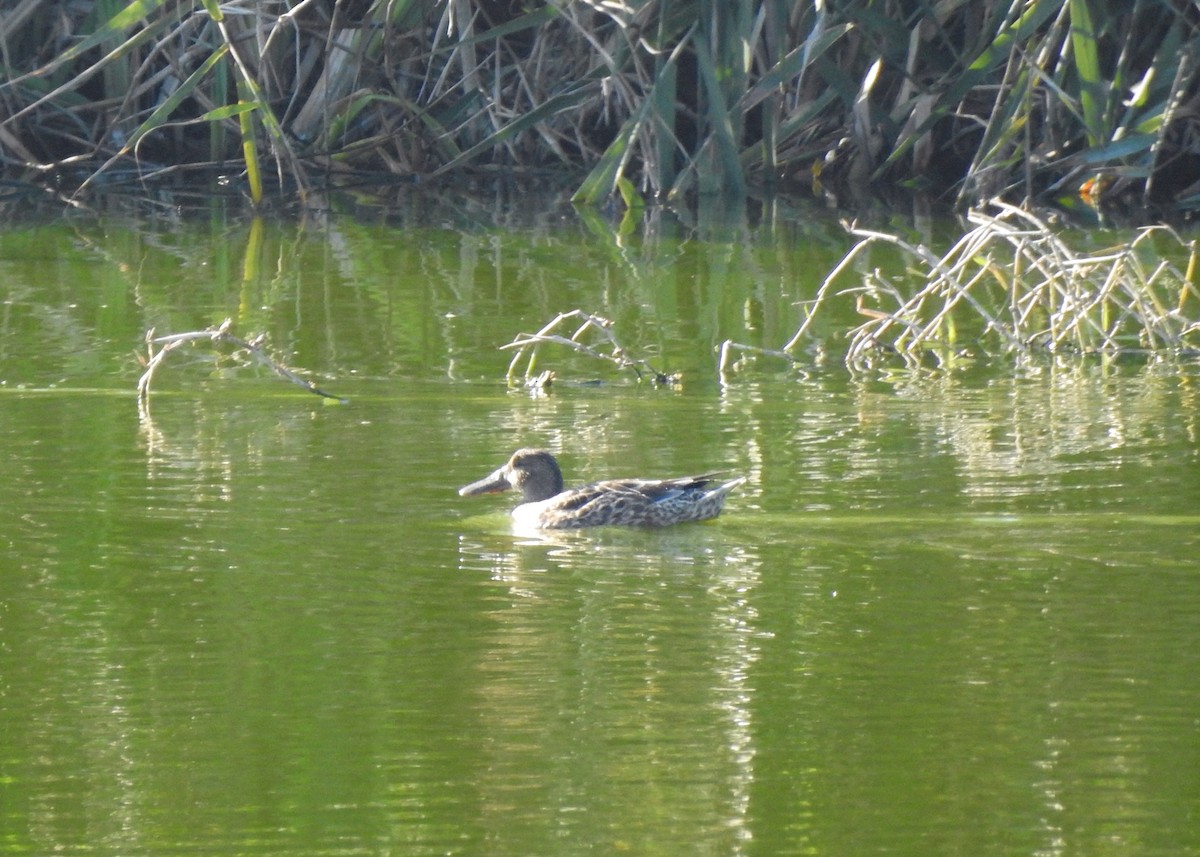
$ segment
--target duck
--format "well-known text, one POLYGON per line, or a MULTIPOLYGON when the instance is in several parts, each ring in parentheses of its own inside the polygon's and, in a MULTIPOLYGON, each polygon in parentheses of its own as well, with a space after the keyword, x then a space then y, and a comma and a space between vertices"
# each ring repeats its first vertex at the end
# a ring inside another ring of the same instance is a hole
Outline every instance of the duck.
POLYGON ((722 481, 722 474, 714 473, 665 479, 620 479, 601 481, 565 491, 561 468, 553 454, 545 449, 518 449, 505 464, 486 477, 458 489, 460 497, 502 492, 511 489, 521 491, 522 501, 513 511, 513 518, 519 525, 542 529, 572 529, 606 525, 658 527, 713 518, 721 513, 727 494, 747 480, 744 476, 722 481))

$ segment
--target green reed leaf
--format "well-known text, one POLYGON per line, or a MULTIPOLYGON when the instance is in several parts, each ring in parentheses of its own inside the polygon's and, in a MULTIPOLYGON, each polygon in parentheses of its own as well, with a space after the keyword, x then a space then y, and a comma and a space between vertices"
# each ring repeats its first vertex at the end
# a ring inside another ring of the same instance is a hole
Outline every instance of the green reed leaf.
MULTIPOLYGON (((129 141, 122 151, 129 151, 147 134, 163 126, 181 103, 192 95, 198 85, 209 73, 216 64, 224 57, 228 50, 227 45, 221 45, 170 94, 130 136, 129 141)), ((199 119, 208 121, 226 117, 211 116, 217 111, 211 111, 199 119)))
POLYGON ((1075 65, 1080 81, 1079 99, 1089 144, 1096 147, 1108 137, 1104 129, 1105 97, 1108 87, 1101 75, 1099 53, 1093 17, 1087 0, 1070 0, 1069 7, 1071 17, 1070 38, 1075 65))

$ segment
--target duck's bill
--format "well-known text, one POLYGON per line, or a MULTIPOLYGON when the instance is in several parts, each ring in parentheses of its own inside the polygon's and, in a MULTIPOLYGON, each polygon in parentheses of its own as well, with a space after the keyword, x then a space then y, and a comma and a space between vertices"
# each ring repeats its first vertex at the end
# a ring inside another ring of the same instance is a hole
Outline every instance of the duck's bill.
POLYGON ((496 493, 508 490, 512 488, 502 467, 488 476, 480 480, 460 488, 458 492, 460 496, 470 496, 482 494, 496 493))

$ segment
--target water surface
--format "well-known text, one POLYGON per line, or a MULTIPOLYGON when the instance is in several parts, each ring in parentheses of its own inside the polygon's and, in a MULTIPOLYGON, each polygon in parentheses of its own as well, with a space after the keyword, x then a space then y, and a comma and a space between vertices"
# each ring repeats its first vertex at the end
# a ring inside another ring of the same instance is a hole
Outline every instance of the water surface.
POLYGON ((464 203, 460 208, 258 223, 216 207, 204 217, 106 215, 11 226, 0 237, 5 299, 0 327, 0 439, 8 466, 0 491, 0 853, 229 854, 1200 854, 1200 485, 1196 365, 1081 362, 855 377, 816 356, 801 374, 763 360, 721 386, 712 349, 725 338, 777 347, 795 330, 799 308, 847 244, 832 222, 695 230, 678 223, 632 237, 548 207, 540 220, 509 225, 464 203), (454 489, 491 471, 517 446, 538 444, 558 452, 569 480, 724 469, 750 476, 718 521, 661 531, 601 530, 536 537, 511 532, 507 497, 459 498, 454 489), (545 351, 538 364, 560 375, 548 394, 506 387, 504 343, 577 305, 610 317, 622 342, 685 380, 661 389, 588 357, 545 351), (231 316, 240 336, 267 331, 272 352, 349 401, 331 404, 205 344, 172 354, 156 377, 148 414, 133 396, 145 330, 197 330, 231 316))

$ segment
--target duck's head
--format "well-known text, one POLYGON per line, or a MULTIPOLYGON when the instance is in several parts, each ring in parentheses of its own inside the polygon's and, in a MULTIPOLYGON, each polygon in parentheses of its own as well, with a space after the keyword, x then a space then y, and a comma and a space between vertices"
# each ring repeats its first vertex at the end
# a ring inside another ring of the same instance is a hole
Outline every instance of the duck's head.
POLYGON ((511 489, 520 490, 525 503, 541 501, 557 495, 563 491, 563 478, 557 461, 549 451, 536 449, 521 449, 514 453, 507 463, 486 477, 459 489, 459 495, 466 496, 500 492, 511 489))

